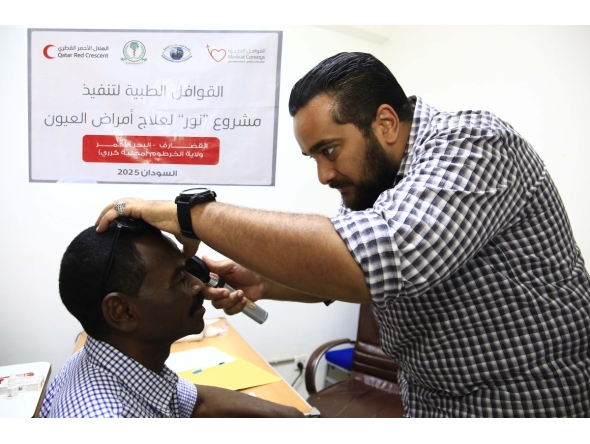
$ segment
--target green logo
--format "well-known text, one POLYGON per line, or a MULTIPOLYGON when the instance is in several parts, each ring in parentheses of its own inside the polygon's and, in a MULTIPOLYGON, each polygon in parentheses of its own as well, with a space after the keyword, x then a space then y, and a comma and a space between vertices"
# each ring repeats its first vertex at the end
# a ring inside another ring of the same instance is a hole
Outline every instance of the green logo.
POLYGON ((144 45, 140 42, 136 40, 131 40, 124 46, 123 51, 124 57, 120 59, 129 63, 141 63, 147 61, 147 58, 144 57, 146 53, 146 49, 144 45))

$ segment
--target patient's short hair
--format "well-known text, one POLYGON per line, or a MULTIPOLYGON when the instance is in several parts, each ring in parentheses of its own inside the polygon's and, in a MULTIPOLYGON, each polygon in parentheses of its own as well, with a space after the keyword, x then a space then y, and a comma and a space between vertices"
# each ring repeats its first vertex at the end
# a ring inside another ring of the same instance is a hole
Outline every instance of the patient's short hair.
POLYGON ((109 262, 114 240, 118 230, 114 221, 105 232, 97 233, 96 226, 89 227, 76 236, 67 248, 61 262, 59 278, 59 290, 62 302, 70 313, 78 320, 89 335, 99 338, 108 332, 109 328, 102 313, 102 301, 107 294, 116 291, 133 296, 137 295, 147 273, 147 266, 135 244, 135 239, 139 236, 150 235, 161 235, 160 231, 154 228, 148 232, 138 233, 123 229, 119 234, 108 280, 103 285, 103 279, 109 262))

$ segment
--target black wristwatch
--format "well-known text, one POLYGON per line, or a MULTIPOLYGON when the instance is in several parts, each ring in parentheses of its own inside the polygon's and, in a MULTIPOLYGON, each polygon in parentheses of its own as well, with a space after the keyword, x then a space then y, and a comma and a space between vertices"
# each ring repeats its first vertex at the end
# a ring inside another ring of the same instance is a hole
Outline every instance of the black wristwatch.
POLYGON ((212 201, 215 201, 216 196, 215 192, 206 188, 193 188, 182 191, 176 198, 175 202, 177 205, 177 215, 181 231, 184 236, 189 238, 198 239, 193 229, 191 215, 191 209, 195 204, 212 201))

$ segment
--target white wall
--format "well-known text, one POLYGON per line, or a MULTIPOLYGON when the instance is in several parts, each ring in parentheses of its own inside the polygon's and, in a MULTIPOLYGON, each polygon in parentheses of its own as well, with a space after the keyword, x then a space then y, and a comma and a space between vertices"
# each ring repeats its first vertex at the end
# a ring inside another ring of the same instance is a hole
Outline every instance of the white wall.
MULTIPOLYGON (((284 31, 276 183, 275 187, 215 187, 221 201, 258 208, 332 215, 337 208, 338 194, 317 182, 314 163, 301 155, 292 134, 292 122, 286 108, 292 84, 320 60, 341 51, 371 52, 388 64, 408 94, 420 94, 433 105, 445 109, 485 108, 495 112, 510 122, 532 142, 546 162, 562 194, 582 253, 590 259, 590 234, 583 224, 589 217, 590 175, 581 170, 590 164, 590 154, 583 142, 590 92, 585 83, 590 73, 588 47, 590 32, 588 27, 391 27, 391 40, 380 45, 316 27, 291 26, 221 27, 207 28, 200 26, 193 29, 279 29, 284 31)), ((28 183, 27 72, 26 27, 0 27, 0 251, 0 365, 43 360, 52 362, 54 375, 70 354, 80 327, 60 303, 57 287, 59 261, 66 246, 76 234, 93 223, 102 207, 117 197, 130 196, 171 200, 184 186, 60 184, 28 183)), ((242 315, 231 317, 231 324, 268 360, 288 358, 301 353, 309 354, 320 344, 331 339, 356 336, 357 306, 337 302, 329 307, 264 301, 260 304, 269 311, 269 319, 262 327, 242 315)), ((296 376, 290 365, 277 367, 289 382, 296 376)), ((208 316, 221 315, 208 304, 208 316)), ((304 394, 303 384, 297 383, 298 390, 304 394)))
POLYGON ((383 59, 393 72, 407 94, 420 95, 433 106, 448 110, 471 109, 487 109, 506 120, 531 142, 545 162, 565 204, 576 239, 586 260, 590 262, 590 231, 587 226, 590 215, 590 175, 587 171, 590 164, 590 151, 586 137, 588 130, 590 94, 588 83, 590 76, 590 26, 398 26, 393 29, 390 40, 382 47, 383 59))

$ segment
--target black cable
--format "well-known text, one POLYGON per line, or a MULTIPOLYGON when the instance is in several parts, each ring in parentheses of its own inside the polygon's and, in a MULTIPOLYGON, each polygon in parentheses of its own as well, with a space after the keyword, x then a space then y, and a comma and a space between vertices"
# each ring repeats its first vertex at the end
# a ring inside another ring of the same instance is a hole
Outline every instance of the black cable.
POLYGON ((300 373, 299 374, 295 379, 292 384, 292 388, 293 387, 299 378, 303 373, 304 367, 302 362, 298 362, 297 365, 297 367, 300 373))

